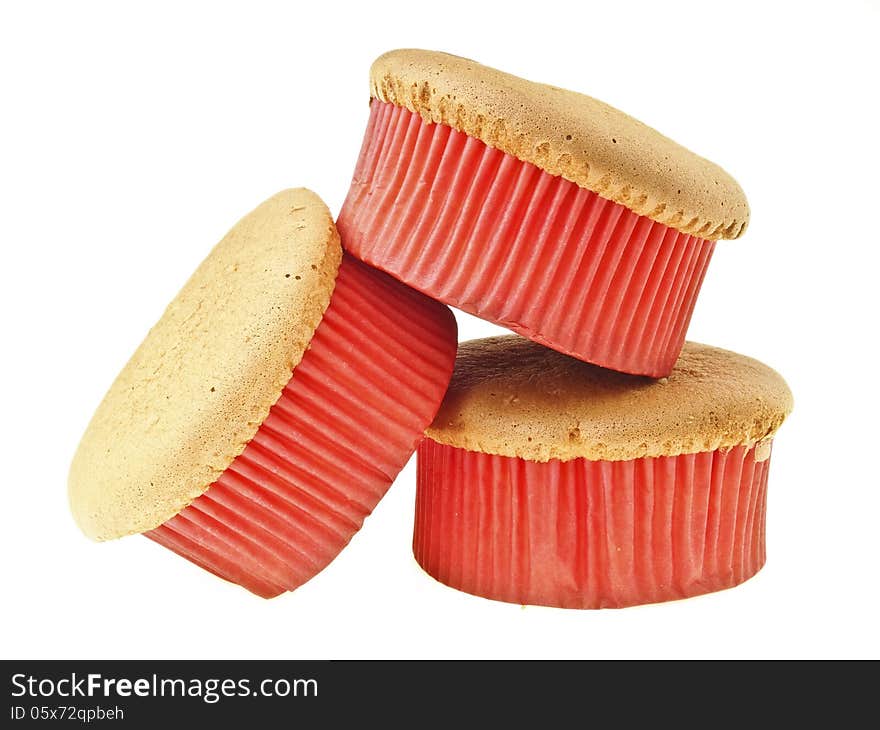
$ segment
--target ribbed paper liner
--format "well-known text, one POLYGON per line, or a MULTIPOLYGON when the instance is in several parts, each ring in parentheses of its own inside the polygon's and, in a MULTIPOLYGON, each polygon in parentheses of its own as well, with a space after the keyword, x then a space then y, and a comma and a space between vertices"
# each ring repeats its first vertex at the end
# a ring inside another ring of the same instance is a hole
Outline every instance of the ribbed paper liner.
POLYGON ((429 124, 407 109, 374 100, 364 142, 353 180, 337 224, 349 252, 432 297, 499 324, 554 349, 615 370, 657 377, 669 375, 680 350, 715 242, 692 237, 632 212, 626 208, 442 124, 429 124))
POLYGON ((446 307, 345 255, 330 304, 290 382, 248 446, 205 493, 159 528, 144 534, 212 572, 267 598, 297 587, 319 572, 341 551, 378 502, 415 449, 440 404, 451 374, 456 350, 456 330, 453 315, 446 307))
POLYGON ((612 462, 581 459, 541 463, 462 450, 426 439, 419 448, 414 547, 415 558, 430 575, 454 588, 488 598, 515 603, 573 608, 619 607, 678 599, 732 587, 754 575, 765 562, 766 489, 769 460, 756 461, 754 448, 739 447, 726 451, 612 462))

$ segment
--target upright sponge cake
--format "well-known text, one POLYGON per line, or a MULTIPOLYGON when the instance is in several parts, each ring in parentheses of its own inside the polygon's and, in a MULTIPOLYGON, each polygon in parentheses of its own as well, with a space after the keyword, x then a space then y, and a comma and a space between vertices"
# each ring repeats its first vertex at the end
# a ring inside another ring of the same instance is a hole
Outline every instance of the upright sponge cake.
POLYGON ((207 256, 128 362, 100 404, 75 454, 69 477, 70 502, 75 519, 87 535, 100 541, 140 532, 207 569, 266 597, 297 587, 326 566, 356 532, 414 450, 440 402, 451 373, 456 345, 456 327, 450 310, 344 254, 329 211, 313 192, 299 189, 280 192, 243 218, 207 256))
POLYGON ((504 601, 581 608, 616 607, 681 598, 730 587, 750 578, 764 564, 766 489, 772 438, 792 407, 791 393, 779 374, 754 359, 705 345, 687 342, 670 376, 658 382, 585 364, 514 335, 462 343, 449 391, 419 451, 414 551, 418 562, 435 578, 461 590, 504 601))
POLYGON ((370 72, 371 108, 366 134, 347 198, 337 222, 348 249, 356 256, 437 299, 504 326, 556 350, 619 371, 655 376, 668 375, 684 342, 686 330, 716 239, 740 237, 747 225, 750 211, 742 189, 726 171, 613 107, 585 95, 526 80, 456 56, 431 51, 396 50, 378 57, 370 72))

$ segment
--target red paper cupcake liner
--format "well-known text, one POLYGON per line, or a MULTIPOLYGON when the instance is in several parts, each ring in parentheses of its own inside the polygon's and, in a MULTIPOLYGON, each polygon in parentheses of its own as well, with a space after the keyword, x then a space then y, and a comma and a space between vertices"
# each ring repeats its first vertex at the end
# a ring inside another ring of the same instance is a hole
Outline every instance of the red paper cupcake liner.
POLYGON ((387 490, 416 447, 435 414, 451 376, 457 346, 455 320, 448 308, 345 255, 327 311, 285 389, 250 443, 203 495, 146 536, 206 569, 267 598, 298 587, 324 568, 345 546, 387 490))
POLYGON ((547 346, 586 361, 624 372, 658 377, 668 375, 681 351, 697 295, 714 248, 714 242, 695 238, 640 215, 443 124, 429 124, 407 109, 373 100, 366 134, 353 180, 337 224, 350 253, 432 297, 509 328, 547 346))
POLYGON ((434 578, 454 588, 487 598, 515 603, 585 609, 629 606, 678 599, 732 587, 753 576, 765 562, 766 489, 769 459, 756 460, 755 448, 742 447, 705 453, 611 462, 580 459, 542 463, 469 451, 424 440, 419 449, 414 546, 415 559, 434 578))

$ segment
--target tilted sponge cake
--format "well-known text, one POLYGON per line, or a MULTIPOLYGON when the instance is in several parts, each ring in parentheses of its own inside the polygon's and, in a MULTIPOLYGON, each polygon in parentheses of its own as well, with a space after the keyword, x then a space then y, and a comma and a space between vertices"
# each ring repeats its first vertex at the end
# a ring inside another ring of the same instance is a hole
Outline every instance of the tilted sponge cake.
POLYGON ((209 254, 168 307, 111 386, 90 422, 73 460, 69 481, 71 507, 78 524, 89 537, 102 540, 150 530, 167 520, 203 493, 243 450, 267 416, 302 357, 330 301, 342 255, 340 241, 328 209, 318 196, 304 188, 279 192, 243 218, 209 254))
POLYGON ((687 342, 669 378, 655 381, 596 368, 517 337, 499 337, 462 343, 449 391, 419 450, 414 550, 418 562, 440 582, 477 595, 510 602, 574 608, 618 607, 678 599, 731 587, 753 576, 764 565, 767 482, 773 437, 792 408, 792 396, 781 375, 756 360, 717 348, 687 342))
POLYGON ((748 224, 749 206, 741 187, 722 168, 622 112, 584 94, 522 79, 467 59, 439 52, 407 49, 388 52, 374 61, 370 73, 370 114, 361 150, 337 224, 350 253, 438 300, 508 328, 536 342, 582 360, 619 371, 655 377, 669 375, 680 350, 717 239, 740 237, 748 224))
POLYGON ((197 269, 114 382, 89 425, 74 458, 69 479, 70 502, 75 519, 87 535, 100 541, 139 532, 209 571, 267 598, 298 587, 324 568, 349 542, 412 454, 436 412, 452 372, 456 348, 456 324, 449 309, 343 253, 329 210, 314 193, 302 189, 281 191, 240 220, 197 269))
POLYGON ((404 48, 378 56, 370 70, 371 97, 406 108, 431 122, 445 124, 502 151, 618 203, 635 212, 683 232, 711 240, 739 238, 747 226, 751 212, 741 187, 726 171, 623 112, 590 96, 521 78, 452 54, 404 48))

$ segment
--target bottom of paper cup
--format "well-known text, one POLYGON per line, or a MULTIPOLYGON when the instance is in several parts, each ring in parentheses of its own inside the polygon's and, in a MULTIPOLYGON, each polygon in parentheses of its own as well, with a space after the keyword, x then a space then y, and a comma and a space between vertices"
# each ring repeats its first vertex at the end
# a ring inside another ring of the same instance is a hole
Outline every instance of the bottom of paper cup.
POLYGON ((580 459, 541 463, 462 450, 426 439, 419 448, 414 550, 417 561, 433 578, 454 588, 483 597, 514 603, 586 609, 621 607, 680 599, 732 587, 753 576, 765 563, 765 523, 769 444, 703 453, 615 462, 580 459))
POLYGON ((715 244, 661 224, 443 124, 428 123, 405 108, 374 100, 361 153, 337 226, 352 254, 440 301, 496 323, 561 352, 618 371, 655 377, 668 376, 678 357, 715 244))
POLYGON ((305 355, 254 438, 211 487, 177 515, 145 535, 204 568, 265 598, 296 588, 319 572, 342 550, 384 494, 415 449, 438 407, 452 373, 456 349, 456 326, 448 308, 345 255, 330 303, 305 355))

